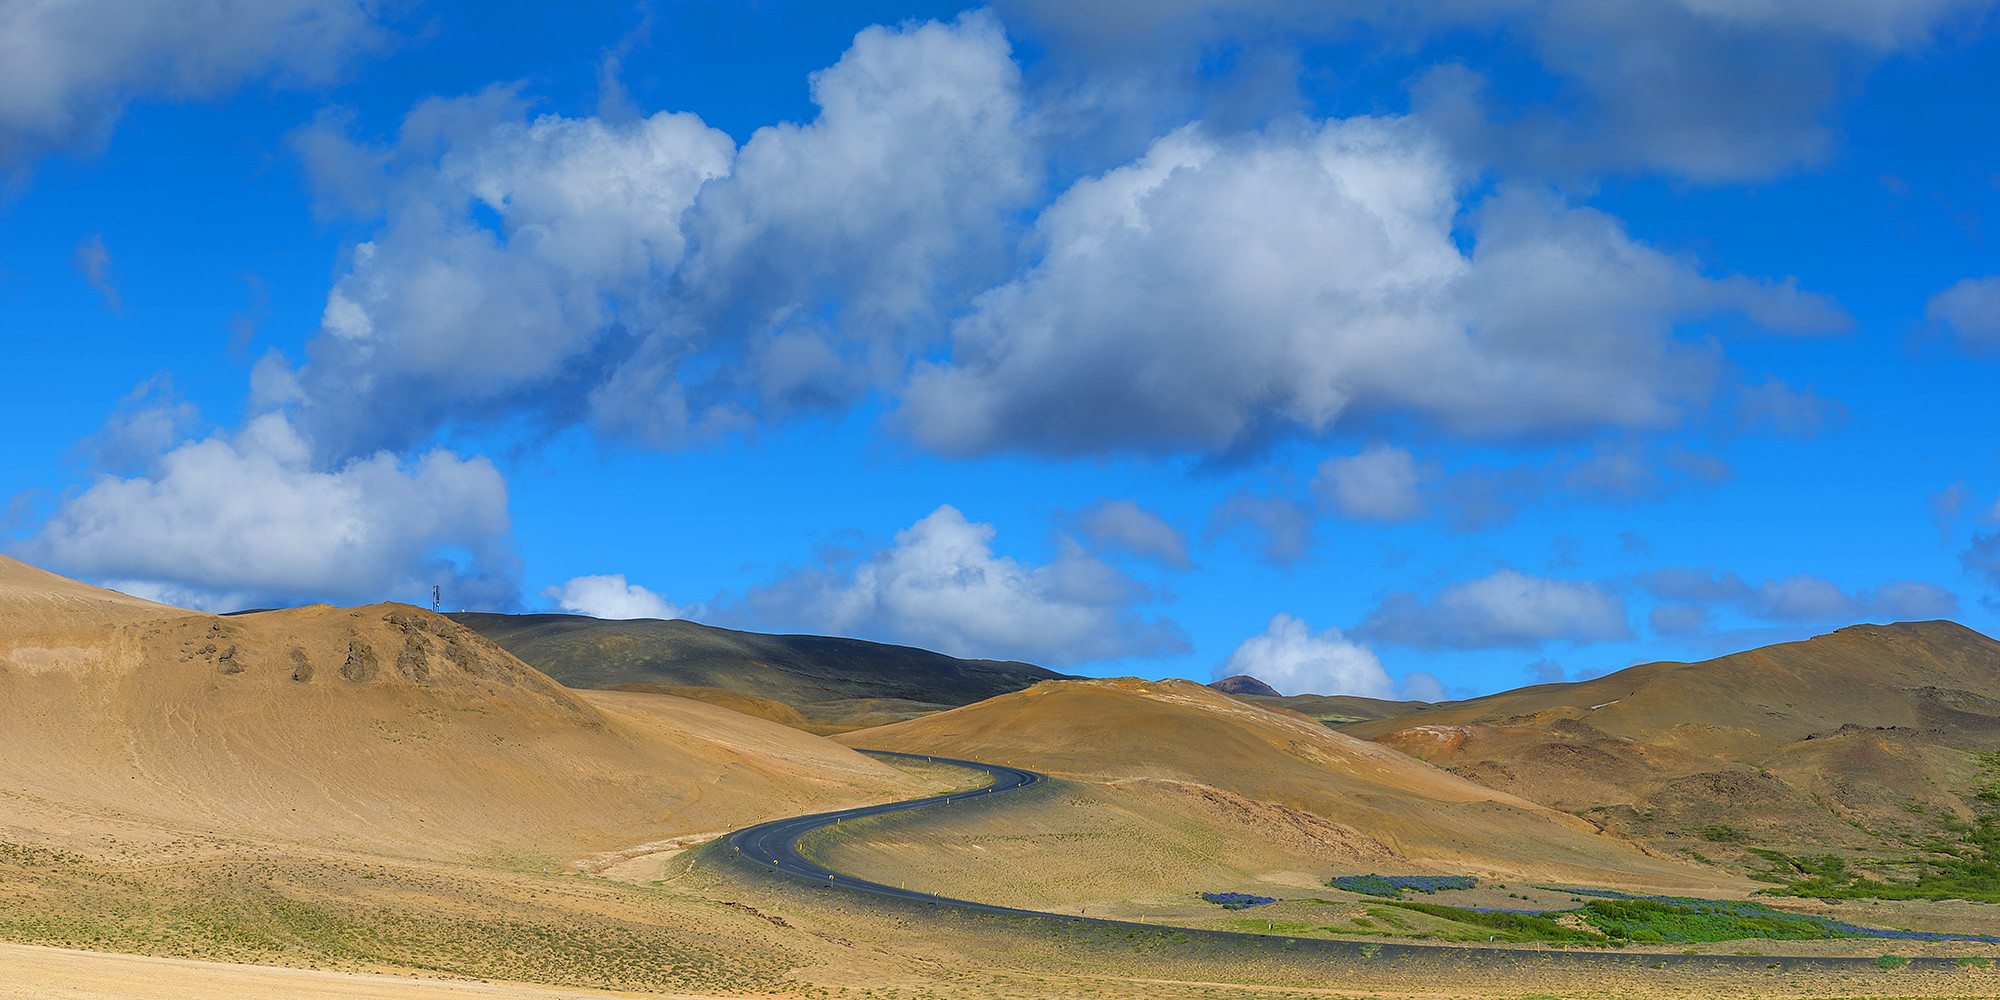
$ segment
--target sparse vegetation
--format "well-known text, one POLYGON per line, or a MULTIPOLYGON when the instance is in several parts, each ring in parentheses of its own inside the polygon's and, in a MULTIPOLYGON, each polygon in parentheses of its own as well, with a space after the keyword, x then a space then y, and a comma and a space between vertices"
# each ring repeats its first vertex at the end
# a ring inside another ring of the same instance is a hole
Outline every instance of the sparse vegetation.
POLYGON ((1782 912, 1751 902, 1689 899, 1597 899, 1586 904, 1580 912, 1584 921, 1614 939, 1648 943, 1714 942, 1755 938, 1778 940, 1815 940, 1862 936, 1824 918, 1782 912))
POLYGON ((1751 877, 1775 884, 1766 894, 1833 899, 1960 899, 1983 902, 2000 902, 2000 816, 1987 815, 1969 824, 1949 816, 1937 819, 1942 835, 1917 844, 1918 855, 1908 860, 1888 863, 1912 876, 1904 880, 1875 879, 1853 869, 1846 860, 1834 855, 1794 856, 1771 850, 1752 849, 1769 867, 1750 873, 1751 877))
POLYGON ((1231 892, 1227 893, 1202 893, 1202 897, 1209 902, 1221 905, 1226 909, 1239 910, 1273 903, 1277 901, 1275 898, 1252 895, 1243 893, 1231 892))
POLYGON ((1502 911, 1484 911, 1416 902, 1396 902, 1391 905, 1462 925, 1472 930, 1453 936, 1458 940, 1476 940, 1483 937, 1512 942, 1540 941, 1597 944, 1609 944, 1609 938, 1605 935, 1564 925, 1546 916, 1502 911))
POLYGON ((1470 876, 1368 875, 1334 877, 1328 882, 1329 886, 1341 890, 1389 898, 1400 898, 1407 889, 1429 894, 1442 890, 1458 890, 1475 888, 1478 879, 1470 876))

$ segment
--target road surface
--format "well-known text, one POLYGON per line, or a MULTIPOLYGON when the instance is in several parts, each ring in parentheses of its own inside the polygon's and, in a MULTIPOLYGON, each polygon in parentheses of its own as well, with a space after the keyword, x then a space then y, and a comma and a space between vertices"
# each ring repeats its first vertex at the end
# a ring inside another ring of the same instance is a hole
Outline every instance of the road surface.
MULTIPOLYGON (((1137 923, 984 904, 878 883, 831 870, 800 855, 797 842, 807 833, 854 819, 925 808, 948 808, 949 804, 1004 793, 1049 781, 1047 775, 1021 768, 935 756, 862 749, 860 753, 946 764, 991 773, 994 782, 978 789, 927 798, 777 820, 731 833, 719 843, 766 870, 806 882, 962 910, 1053 919, 1067 924, 1141 930, 1210 942, 1254 942, 1257 946, 1353 957, 1412 957, 1449 952, 1508 962, 1533 961, 1585 966, 1622 965, 1671 970, 1699 968, 1784 968, 1856 973, 1881 972, 1868 957, 1623 953, 1590 950, 1548 951, 1441 944, 1396 944, 1267 935, 1137 923)), ((1908 968, 1943 972, 1954 970, 1950 957, 1913 957, 1908 968)))
POLYGON ((1046 915, 1042 913, 971 902, 869 881, 828 869, 802 856, 796 848, 801 837, 815 830, 864 817, 935 807, 948 808, 951 803, 995 795, 1047 781, 1047 775, 1021 768, 941 757, 873 750, 860 750, 870 755, 940 763, 990 773, 994 781, 980 788, 938 796, 778 820, 738 831, 725 837, 723 844, 761 866, 820 884, 833 885, 903 899, 946 904, 989 912, 1046 915))

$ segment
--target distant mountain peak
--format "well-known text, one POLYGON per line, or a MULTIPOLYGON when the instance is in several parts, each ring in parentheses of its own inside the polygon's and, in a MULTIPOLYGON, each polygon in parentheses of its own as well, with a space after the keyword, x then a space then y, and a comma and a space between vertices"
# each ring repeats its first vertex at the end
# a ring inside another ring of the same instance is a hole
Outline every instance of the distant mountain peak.
POLYGON ((1244 675, 1237 675, 1210 683, 1209 687, 1229 694, 1271 697, 1283 697, 1279 692, 1255 677, 1244 675))

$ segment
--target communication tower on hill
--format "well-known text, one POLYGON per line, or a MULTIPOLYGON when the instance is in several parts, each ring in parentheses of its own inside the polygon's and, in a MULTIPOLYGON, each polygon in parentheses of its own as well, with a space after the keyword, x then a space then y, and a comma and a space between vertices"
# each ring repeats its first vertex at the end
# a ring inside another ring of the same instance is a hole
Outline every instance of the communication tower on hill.
POLYGON ((434 584, 432 596, 432 610, 435 614, 438 611, 440 602, 440 588, 434 584))

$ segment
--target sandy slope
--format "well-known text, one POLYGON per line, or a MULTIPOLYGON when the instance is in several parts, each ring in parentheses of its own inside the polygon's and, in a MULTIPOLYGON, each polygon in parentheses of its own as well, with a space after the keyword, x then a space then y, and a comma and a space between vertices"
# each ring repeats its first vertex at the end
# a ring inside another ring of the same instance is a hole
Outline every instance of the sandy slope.
MULTIPOLYGON (((0 997, 27 1000, 211 1000, 218 997, 252 1000, 540 1000, 577 1000, 631 995, 511 983, 487 983, 359 973, 237 965, 184 959, 121 955, 0 943, 0 997)), ((671 998, 710 997, 714 994, 653 994, 671 998)))
MULTIPOLYGON (((1712 884, 1705 871, 1645 856, 1620 842, 1600 836, 1584 821, 1458 777, 1382 746, 1346 736, 1295 713, 1260 707, 1189 681, 1117 681, 1056 681, 937 715, 837 737, 851 745, 999 760, 1158 798, 1171 792, 1172 809, 1212 817, 1218 827, 1235 826, 1224 817, 1246 803, 1279 807, 1342 827, 1410 870, 1436 870, 1624 884, 1712 884)), ((1398 865, 1356 855, 1360 870, 1398 865)))
POLYGON ((0 634, 23 649, 48 649, 52 656, 60 654, 62 640, 76 630, 154 619, 186 616, 197 612, 156 603, 65 578, 0 554, 0 634), (53 648, 32 645, 41 636, 57 643, 53 648))
POLYGON ((1584 682, 1524 688, 1405 716, 1343 725, 1342 731, 1396 747, 1479 781, 1564 810, 1587 811, 1599 823, 1633 837, 1665 843, 1706 825, 1727 824, 1759 843, 1796 848, 1880 847, 1876 833, 1928 832, 1914 814, 1972 815, 1967 799, 1995 776, 1982 776, 1970 753, 2000 748, 2000 643, 1949 621, 1853 626, 1803 642, 1780 644, 1695 663, 1650 663, 1584 682))
POLYGON ((0 824, 45 829, 50 815, 67 810, 77 816, 70 839, 86 842, 89 817, 430 858, 529 852, 553 860, 681 834, 721 830, 783 811, 804 811, 917 793, 923 786, 902 773, 816 737, 711 705, 659 695, 580 694, 563 688, 464 627, 419 608, 390 604, 348 609, 320 606, 227 618, 168 608, 68 581, 11 561, 0 570, 0 673, 0 824), (11 820, 32 812, 36 825, 11 820))

